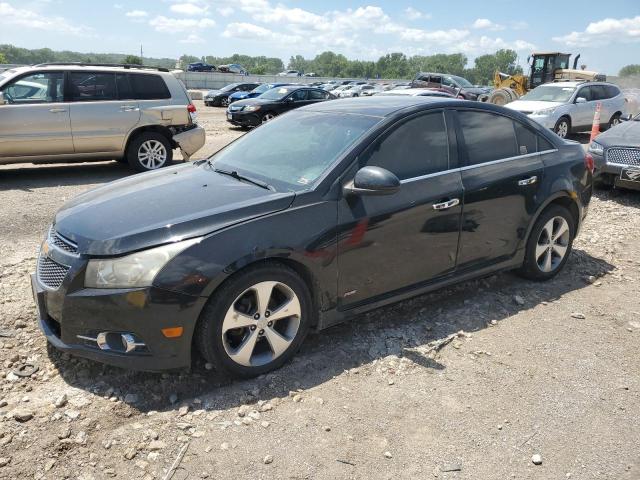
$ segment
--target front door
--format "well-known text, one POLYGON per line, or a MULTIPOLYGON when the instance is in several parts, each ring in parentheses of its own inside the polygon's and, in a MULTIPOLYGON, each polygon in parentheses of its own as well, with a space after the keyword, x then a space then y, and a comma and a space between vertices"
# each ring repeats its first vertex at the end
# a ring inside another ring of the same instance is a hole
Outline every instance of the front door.
POLYGON ((341 199, 338 206, 338 218, 340 229, 338 245, 339 289, 340 308, 349 308, 388 293, 411 287, 451 272, 455 268, 462 206, 462 186, 455 149, 451 149, 443 111, 415 116, 394 126, 379 138, 360 157, 347 178, 351 180, 358 169, 367 166, 379 166, 396 174, 401 181, 400 191, 389 196, 351 196, 341 199))
POLYGON ((551 148, 549 143, 524 124, 502 115, 479 111, 460 109, 457 116, 464 144, 464 165, 462 169, 462 181, 464 189, 464 211, 461 224, 460 247, 458 255, 458 269, 478 268, 512 258, 518 249, 523 247, 527 228, 539 204, 539 190, 544 174, 544 166, 539 152, 551 148))
POLYGON ((0 157, 70 154, 74 152, 71 133, 69 104, 64 102, 64 72, 39 72, 20 77, 1 88, 7 103, 0 106, 0 157))
POLYGON ((571 111, 572 126, 581 130, 587 130, 592 126, 597 103, 594 99, 595 93, 591 86, 584 86, 579 89, 575 96, 575 99, 584 98, 587 102, 579 103, 575 103, 571 111))
POLYGON ((133 97, 126 73, 119 74, 116 82, 116 73, 106 72, 83 72, 69 72, 69 88, 71 104, 71 124, 74 144, 76 153, 119 152, 123 147, 128 134, 138 122, 140 117, 140 109, 136 100, 128 100, 133 97))

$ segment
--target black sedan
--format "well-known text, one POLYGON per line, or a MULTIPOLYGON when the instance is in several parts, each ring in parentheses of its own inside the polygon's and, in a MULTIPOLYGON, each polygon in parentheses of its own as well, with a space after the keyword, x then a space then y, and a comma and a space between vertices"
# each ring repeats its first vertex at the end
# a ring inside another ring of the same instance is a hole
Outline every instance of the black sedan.
POLYGON ((229 96, 234 93, 242 91, 249 92, 259 86, 259 83, 232 83, 218 90, 210 90, 205 94, 203 99, 206 106, 221 106, 225 107, 229 105, 230 101, 229 96))
POLYGON ((296 85, 278 87, 270 90, 255 98, 238 101, 231 104, 227 110, 227 120, 234 125, 244 127, 258 126, 271 120, 278 115, 297 108, 338 98, 336 96, 320 88, 312 88, 296 85))
POLYGON ((288 113, 236 140, 210 158, 123 179, 78 196, 57 213, 40 251, 32 284, 41 329, 53 346, 73 354, 128 368, 155 370, 189 366, 194 345, 209 363, 238 376, 255 376, 280 366, 297 351, 310 329, 320 330, 371 309, 492 272, 513 269, 534 280, 549 280, 563 269, 590 202, 593 176, 580 144, 564 140, 517 112, 493 105, 456 100, 414 97, 370 97, 317 104, 288 113))
POLYGON ((640 114, 625 121, 601 134, 596 137, 589 147, 589 152, 593 157, 595 163, 597 183, 606 188, 617 186, 640 191, 640 114))

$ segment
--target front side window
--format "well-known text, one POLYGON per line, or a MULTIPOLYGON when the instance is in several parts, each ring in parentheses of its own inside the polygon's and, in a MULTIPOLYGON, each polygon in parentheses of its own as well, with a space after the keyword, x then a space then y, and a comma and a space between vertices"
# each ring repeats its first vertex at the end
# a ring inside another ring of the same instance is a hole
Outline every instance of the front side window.
POLYGON ((312 100, 323 100, 327 98, 328 98, 327 92, 324 92, 316 90, 313 90, 309 91, 309 98, 312 100))
POLYGON ((138 73, 129 75, 131 85, 136 99, 145 100, 166 99, 171 98, 170 92, 161 76, 150 74, 141 74, 138 73))
POLYGON ((64 74, 61 72, 48 72, 46 73, 38 73, 25 76, 3 87, 2 91, 8 104, 28 104, 51 103, 63 102, 64 98, 64 74))
POLYGON ((115 75, 112 73, 90 72, 70 72, 70 100, 75 102, 90 101, 107 101, 116 99, 115 75))
POLYGON ((591 87, 583 87, 578 91, 576 95, 576 99, 581 97, 586 99, 585 100, 588 102, 593 100, 592 95, 591 87))
POLYGON ((512 119, 503 116, 485 112, 471 111, 459 111, 458 116, 464 139, 468 156, 468 165, 474 165, 521 155, 518 148, 512 119))
POLYGON ((297 90, 291 94, 289 98, 296 102, 299 101, 303 101, 307 99, 307 90, 297 90))
POLYGON ((419 116, 402 123, 391 132, 378 139, 362 157, 362 166, 376 166, 387 169, 393 173, 401 180, 417 177, 446 170, 449 168, 449 159, 448 140, 443 113, 439 112, 419 116))
POLYGON ((376 117, 357 115, 345 115, 295 110, 263 125, 237 140, 212 157, 213 167, 229 171, 236 171, 240 174, 259 179, 283 191, 300 191, 308 189, 336 160, 366 132, 372 128, 380 119, 376 117))

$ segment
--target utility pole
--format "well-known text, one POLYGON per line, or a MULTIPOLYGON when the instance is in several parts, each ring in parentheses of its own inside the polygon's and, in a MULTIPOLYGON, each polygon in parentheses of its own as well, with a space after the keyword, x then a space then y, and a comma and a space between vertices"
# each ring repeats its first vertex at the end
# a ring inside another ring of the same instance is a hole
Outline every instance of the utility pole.
POLYGON ((145 63, 143 61, 143 47, 141 43, 140 48, 140 54, 141 64, 145 63))

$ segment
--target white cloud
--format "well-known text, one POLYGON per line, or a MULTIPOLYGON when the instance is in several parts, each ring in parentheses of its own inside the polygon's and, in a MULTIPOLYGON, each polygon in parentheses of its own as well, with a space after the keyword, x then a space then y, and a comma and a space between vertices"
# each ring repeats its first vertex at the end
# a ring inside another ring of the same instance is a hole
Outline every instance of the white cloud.
POLYGON ((431 18, 431 14, 425 13, 418 10, 412 7, 407 7, 404 11, 404 15, 408 20, 413 21, 414 21, 422 19, 429 19, 431 18))
POLYGON ((160 32, 175 33, 182 32, 194 29, 204 29, 214 27, 216 24, 214 20, 206 18, 200 19, 179 19, 162 16, 157 16, 150 20, 149 25, 153 27, 156 31, 160 32))
POLYGON ((28 9, 15 8, 6 2, 0 2, 0 31, 2 31, 2 27, 14 26, 24 28, 42 30, 57 33, 81 36, 89 34, 91 30, 87 27, 73 24, 63 17, 59 16, 44 15, 28 9))
POLYGON ((282 34, 254 24, 243 22, 235 22, 227 25, 227 26, 222 35, 224 38, 243 39, 260 39, 273 40, 285 43, 297 42, 301 40, 301 38, 282 34))
POLYGON ((505 26, 492 22, 491 20, 484 18, 479 18, 475 20, 472 26, 475 29, 482 29, 489 30, 493 31, 504 30, 505 26))
POLYGON ((553 37, 554 41, 559 42, 571 47, 578 47, 604 45, 617 42, 621 43, 636 42, 640 41, 640 15, 632 18, 626 18, 618 19, 608 18, 598 21, 590 23, 583 32, 578 32, 574 31, 564 36, 553 37))
POLYGON ((221 7, 217 9, 217 11, 221 16, 226 17, 227 17, 233 14, 234 13, 234 9, 231 7, 221 7))
POLYGON ((132 11, 126 12, 125 16, 129 17, 130 18, 143 18, 148 16, 148 12, 141 10, 134 10, 132 11))
POLYGON ((205 42, 203 38, 202 38, 196 34, 189 34, 185 39, 181 40, 180 39, 180 43, 187 44, 201 44, 205 42))
POLYGON ((193 16, 204 15, 208 9, 206 5, 201 6, 193 3, 178 3, 170 6, 170 10, 175 13, 182 15, 193 16))

